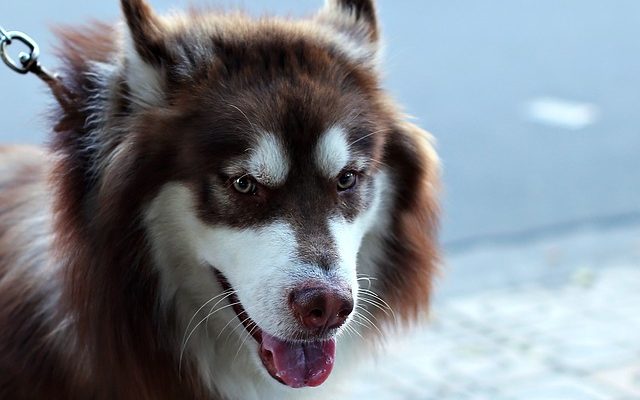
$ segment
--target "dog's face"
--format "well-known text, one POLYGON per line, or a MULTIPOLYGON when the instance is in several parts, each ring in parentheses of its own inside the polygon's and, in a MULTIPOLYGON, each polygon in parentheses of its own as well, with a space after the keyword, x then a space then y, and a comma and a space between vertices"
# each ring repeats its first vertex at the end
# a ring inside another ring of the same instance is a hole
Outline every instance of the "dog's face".
MULTIPOLYGON (((356 259, 364 236, 380 217, 382 199, 387 189, 386 177, 379 160, 386 127, 384 120, 375 115, 377 105, 367 100, 354 82, 342 89, 313 76, 295 77, 283 73, 273 79, 268 90, 261 89, 261 79, 239 85, 234 79, 223 79, 190 96, 195 112, 175 130, 190 137, 189 156, 183 160, 187 183, 167 185, 156 200, 152 220, 174 215, 171 234, 179 235, 201 265, 193 272, 202 281, 216 279, 232 304, 238 318, 261 346, 261 360, 272 375, 290 386, 317 386, 329 375, 334 355, 334 337, 349 320, 357 301, 356 259), (306 364, 294 369, 293 361, 304 348, 306 364), (220 85, 230 91, 221 95, 217 91, 220 85)), ((259 66, 250 73, 258 78, 263 67, 259 66)))
MULTIPOLYGON (((183 221, 190 221, 184 230, 193 232, 193 250, 216 277, 223 289, 233 293, 228 296, 239 319, 250 334, 261 344, 260 359, 272 375, 290 386, 315 386, 323 382, 331 370, 334 354, 334 336, 349 320, 357 300, 356 259, 364 236, 379 217, 380 205, 386 187, 385 176, 377 164, 376 141, 369 138, 381 127, 364 125, 360 119, 324 120, 310 104, 328 101, 324 94, 315 101, 292 98, 279 93, 272 93, 273 98, 264 101, 285 104, 279 111, 269 107, 251 110, 245 107, 238 110, 237 120, 247 119, 246 125, 240 124, 247 133, 241 152, 230 152, 189 194, 191 201, 185 203, 183 221), (294 365, 300 354, 304 354, 304 365, 294 365)), ((350 115, 353 109, 344 109, 342 115, 350 115)))
MULTIPOLYGON (((122 63, 123 74, 118 82, 113 112, 124 116, 114 132, 133 131, 135 135, 100 138, 100 147, 117 149, 104 159, 104 187, 117 187, 128 174, 139 174, 140 192, 150 192, 143 218, 163 288, 163 302, 177 302, 183 329, 182 351, 201 324, 209 324, 219 331, 216 338, 234 336, 254 354, 255 367, 290 387, 317 386, 326 380, 334 363, 337 334, 350 327, 359 305, 359 273, 380 274, 382 285, 405 295, 428 291, 427 285, 410 281, 426 258, 418 244, 399 237, 405 229, 423 237, 424 214, 398 213, 398 223, 391 220, 391 206, 420 209, 419 200, 426 196, 424 168, 408 136, 398 136, 400 122, 397 112, 380 90, 376 69, 377 29, 373 1, 329 1, 322 11, 307 21, 253 20, 241 15, 194 15, 160 18, 141 0, 122 0, 128 27, 122 63), (415 269, 404 273, 371 269, 372 259, 393 256, 415 269), (367 256, 360 249, 375 232, 377 242, 369 239, 367 256), (391 249, 382 252, 383 241, 391 249), (393 206, 395 197, 403 201, 393 206), (389 161, 403 166, 388 166, 389 161)), ((386 301, 370 299, 366 302, 380 307, 386 301)))

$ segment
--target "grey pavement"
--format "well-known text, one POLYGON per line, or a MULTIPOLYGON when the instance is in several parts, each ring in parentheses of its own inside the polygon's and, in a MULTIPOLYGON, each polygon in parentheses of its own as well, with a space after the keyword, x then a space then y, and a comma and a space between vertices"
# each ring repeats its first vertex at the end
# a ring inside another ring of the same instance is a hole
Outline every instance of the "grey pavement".
POLYGON ((376 400, 463 400, 472 399, 503 400, 623 400, 640 399, 640 226, 622 230, 604 231, 581 231, 531 242, 475 249, 448 256, 446 273, 442 277, 430 322, 403 339, 394 341, 376 361, 362 371, 351 392, 345 391, 345 398, 376 400), (475 265, 476 271, 472 278, 477 285, 460 287, 446 280, 459 281, 462 273, 472 274, 469 265, 475 265), (518 265, 497 267, 502 273, 500 278, 482 273, 496 268, 492 261, 500 259, 510 264, 520 258, 518 265), (595 251, 587 251, 599 242, 604 244, 595 251), (523 275, 521 268, 523 264, 532 271, 523 275))

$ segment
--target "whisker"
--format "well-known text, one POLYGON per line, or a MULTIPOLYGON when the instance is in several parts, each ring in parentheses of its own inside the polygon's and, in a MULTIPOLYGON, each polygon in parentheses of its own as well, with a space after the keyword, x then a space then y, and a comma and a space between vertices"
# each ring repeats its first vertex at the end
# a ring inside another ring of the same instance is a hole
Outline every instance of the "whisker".
MULTIPOLYGON (((230 338, 232 333, 237 331, 245 322, 251 320, 249 313, 252 310, 245 305, 243 305, 243 311, 236 316, 238 321, 234 327, 230 330, 225 339, 226 344, 230 338), (246 318, 242 319, 241 316, 246 313, 246 318)), ((225 325, 219 333, 215 340, 219 339, 224 331, 236 317, 232 317, 225 325)), ((259 327, 254 320, 254 326, 259 327)))
POLYGON ((353 335, 353 334, 357 335, 360 339, 364 340, 364 337, 352 326, 348 325, 344 327, 345 331, 353 335))
POLYGON ((246 334, 245 338, 243 339, 238 348, 234 357, 233 362, 235 362, 239 353, 244 345, 245 341, 246 343, 247 338, 252 337, 253 332, 258 328, 257 324, 254 324, 254 325, 249 332, 246 332, 246 329, 243 331, 247 333, 246 334))
POLYGON ((207 335, 208 333, 208 328, 209 318, 215 313, 212 313, 213 311, 217 306, 219 304, 226 299, 227 299, 238 292, 234 291, 236 290, 230 289, 230 293, 226 296, 215 303, 208 311, 205 323, 205 328, 207 331, 207 335))
POLYGON ((370 311, 364 307, 363 307, 359 305, 355 307, 357 308, 355 309, 361 310, 365 312, 371 316, 373 318, 377 320, 377 316, 376 316, 370 311))
MULTIPOLYGON (((247 314, 246 310, 243 310, 242 312, 236 315, 229 320, 220 331, 217 336, 215 340, 219 339, 222 334, 226 329, 236 318, 236 316, 238 320, 242 314, 247 314)), ((237 324, 232 331, 230 332, 232 332, 237 328, 237 324)), ((249 319, 249 317, 246 318, 245 321, 249 319)), ((240 324, 244 322, 242 321, 238 322, 240 323, 240 324)))
POLYGON ((358 301, 360 301, 368 304, 378 309, 388 316, 392 316, 395 320, 395 316, 388 311, 378 303, 364 297, 359 297, 358 301))
POLYGON ((370 133, 355 140, 348 145, 348 147, 350 147, 355 144, 367 138, 376 134, 388 131, 390 131, 390 129, 383 129, 373 132, 370 133))
MULTIPOLYGON (((244 327, 244 323, 250 320, 251 319, 248 315, 246 319, 240 320, 240 318, 238 318, 239 321, 227 335, 225 339, 225 344, 228 343, 229 339, 230 339, 231 335, 239 329, 247 330, 244 327)), ((222 330, 221 332, 218 336, 218 339, 222 333, 222 330)), ((255 326, 255 321, 254 324, 255 326)))
POLYGON ((246 113, 237 106, 233 104, 229 103, 227 103, 229 106, 235 109, 241 113, 253 129, 257 132, 258 132, 258 130, 248 117, 246 113))
POLYGON ((392 169, 389 165, 379 160, 373 159, 373 158, 368 161, 370 161, 377 164, 387 168, 390 169, 392 169))
POLYGON ((347 117, 348 119, 345 118, 346 122, 345 125, 350 125, 358 118, 363 114, 363 111, 358 111, 356 112, 351 112, 347 117))
POLYGON ((358 290, 359 298, 360 299, 365 299, 376 304, 377 305, 383 308, 385 308, 385 310, 389 310, 389 306, 388 308, 387 305, 380 301, 380 299, 368 293, 363 291, 365 289, 361 288, 358 290), (364 296, 369 296, 367 297, 364 296))
POLYGON ((179 374, 181 370, 181 365, 184 353, 186 349, 188 342, 198 327, 212 315, 220 311, 235 305, 242 304, 239 302, 234 302, 219 308, 214 311, 209 313, 206 317, 200 320, 191 331, 187 337, 187 338, 181 347, 181 350, 179 360, 179 374))
POLYGON ((381 303, 376 301, 373 299, 364 297, 362 294, 359 298, 360 301, 374 307, 379 310, 383 312, 386 316, 389 316, 395 319, 395 314, 394 314, 385 306, 381 303))
MULTIPOLYGON (((354 315, 354 319, 355 317, 359 317, 363 319, 368 323, 381 335, 383 335, 382 331, 380 330, 378 326, 374 323, 367 317, 359 313, 357 313, 354 315)), ((358 309, 364 310, 363 307, 358 309)), ((374 315, 370 313, 372 316, 374 315)), ((368 312, 368 310, 365 310, 366 311, 368 312)))
POLYGON ((378 302, 385 306, 393 315, 394 319, 396 319, 395 313, 391 306, 382 298, 376 293, 373 291, 368 289, 360 288, 359 287, 358 292, 364 295, 368 295, 372 297, 378 302))
POLYGON ((363 328, 370 329, 372 328, 368 325, 367 325, 361 321, 359 321, 355 319, 353 319, 353 321, 354 323, 359 325, 363 327, 363 328))
POLYGON ((368 289, 370 289, 372 285, 372 282, 370 281, 377 279, 375 278, 369 277, 363 276, 365 277, 361 277, 357 278, 357 281, 366 281, 368 285, 368 289))
POLYGON ((186 336, 189 328, 197 315, 205 306, 213 301, 217 298, 226 294, 232 294, 233 290, 232 289, 228 289, 206 301, 193 315, 189 321, 185 329, 185 331, 182 340, 184 342, 186 336))

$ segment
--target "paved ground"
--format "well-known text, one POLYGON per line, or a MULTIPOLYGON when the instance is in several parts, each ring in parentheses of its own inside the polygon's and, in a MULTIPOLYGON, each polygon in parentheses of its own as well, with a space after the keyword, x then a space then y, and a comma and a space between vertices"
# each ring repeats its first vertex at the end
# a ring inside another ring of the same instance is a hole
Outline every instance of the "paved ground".
MULTIPOLYGON (((437 300, 430 325, 401 342, 392 344, 389 352, 364 372, 365 379, 356 384, 354 399, 383 400, 465 400, 469 399, 506 400, 621 400, 640 399, 640 227, 618 231, 578 233, 525 244, 494 248, 489 252, 496 257, 513 258, 513 253, 535 257, 537 251, 561 246, 568 255, 599 239, 614 246, 615 252, 607 254, 601 250, 588 260, 567 256, 575 261, 572 268, 565 266, 558 276, 557 269, 562 251, 554 255, 542 254, 537 269, 537 276, 530 275, 525 279, 484 280, 482 269, 487 259, 488 249, 476 249, 461 255, 452 255, 449 260, 452 270, 458 261, 465 263, 474 258, 479 269, 476 273, 479 286, 451 289, 437 300), (625 243, 626 253, 618 253, 620 241, 625 243), (482 288, 483 281, 492 283, 482 288)), ((509 268, 502 268, 503 275, 509 275, 509 268)))

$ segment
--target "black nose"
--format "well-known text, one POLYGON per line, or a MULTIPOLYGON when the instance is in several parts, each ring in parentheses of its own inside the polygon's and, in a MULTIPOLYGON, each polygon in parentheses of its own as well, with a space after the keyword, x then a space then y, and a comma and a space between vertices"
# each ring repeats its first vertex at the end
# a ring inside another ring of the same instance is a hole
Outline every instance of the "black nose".
POLYGON ((346 320, 353 310, 353 299, 350 290, 321 287, 306 287, 293 290, 290 296, 290 306, 297 319, 301 322, 303 326, 311 330, 327 330, 340 327, 346 320))

